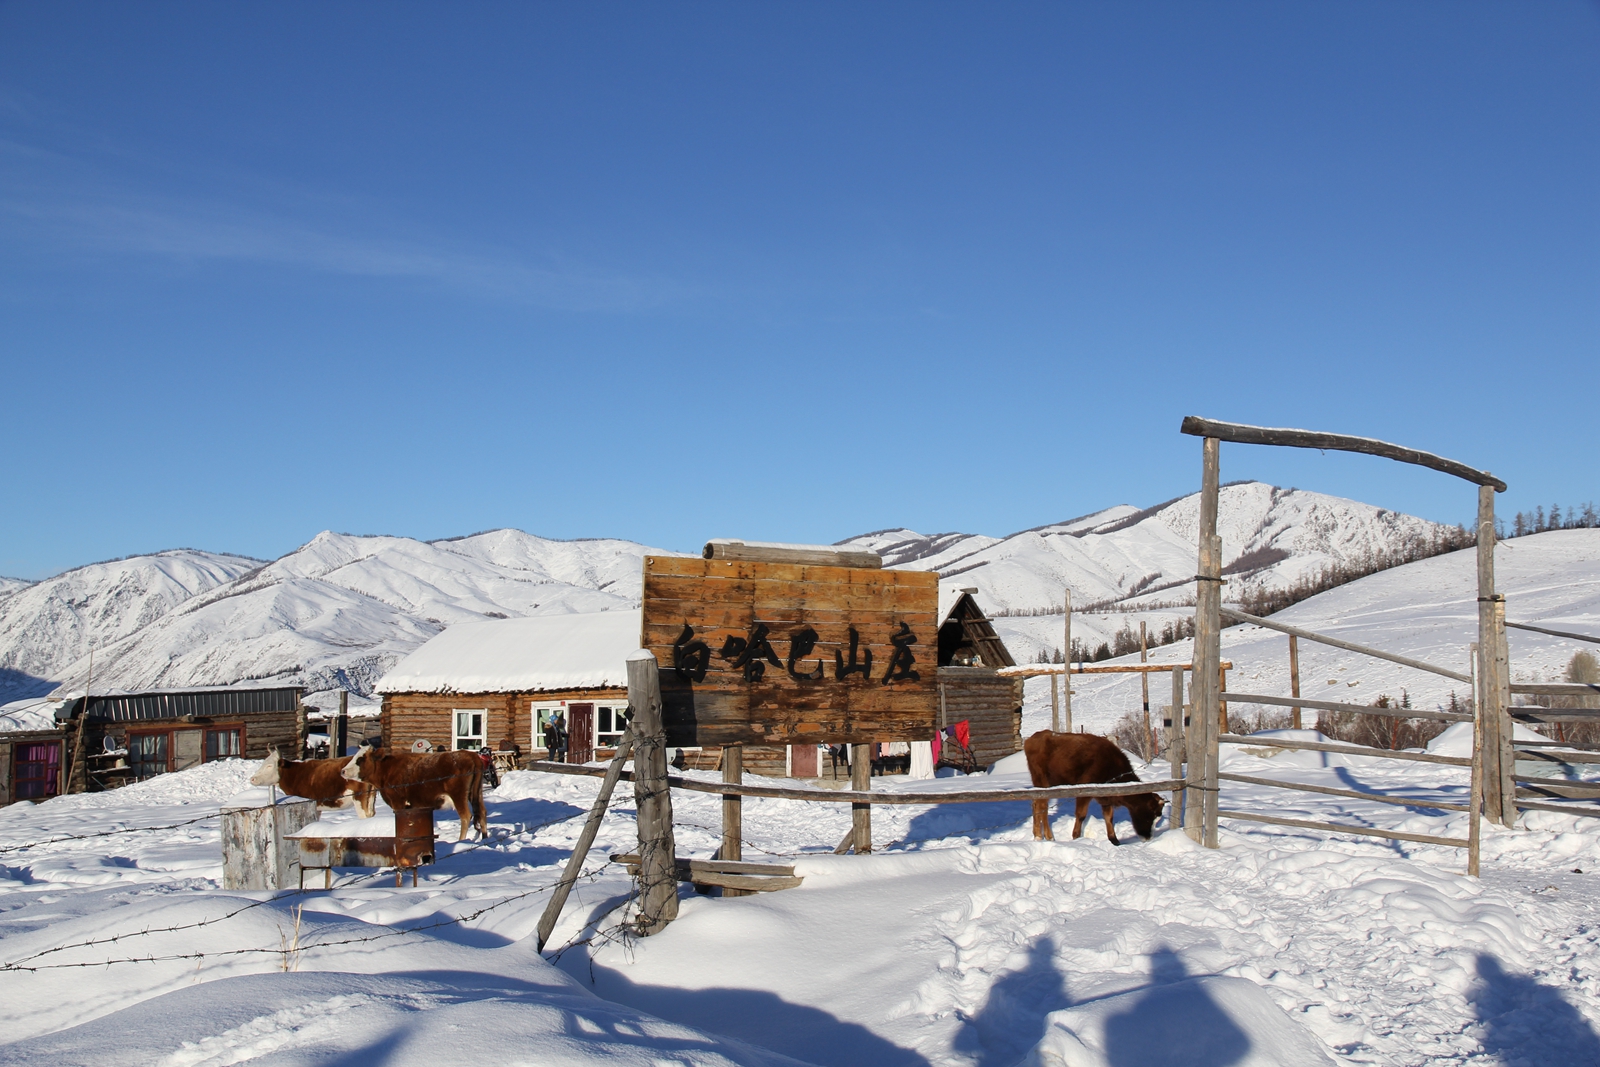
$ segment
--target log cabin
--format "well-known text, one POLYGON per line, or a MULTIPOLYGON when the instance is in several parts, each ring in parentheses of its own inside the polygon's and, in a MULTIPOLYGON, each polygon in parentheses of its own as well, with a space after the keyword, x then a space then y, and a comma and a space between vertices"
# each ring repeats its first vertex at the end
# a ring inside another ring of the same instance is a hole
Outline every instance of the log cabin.
POLYGON ((525 757, 545 758, 544 727, 558 714, 569 732, 568 762, 580 763, 609 756, 623 733, 627 703, 625 658, 639 647, 640 617, 637 609, 457 623, 431 639, 388 671, 375 688, 382 698, 381 727, 384 746, 408 749, 418 742, 448 750, 518 747, 525 757))
POLYGON ((226 686, 84 696, 56 696, 8 705, 0 719, 0 804, 45 799, 62 794, 103 791, 215 760, 231 758, 261 759, 274 747, 291 756, 298 755, 306 732, 300 687, 226 686))

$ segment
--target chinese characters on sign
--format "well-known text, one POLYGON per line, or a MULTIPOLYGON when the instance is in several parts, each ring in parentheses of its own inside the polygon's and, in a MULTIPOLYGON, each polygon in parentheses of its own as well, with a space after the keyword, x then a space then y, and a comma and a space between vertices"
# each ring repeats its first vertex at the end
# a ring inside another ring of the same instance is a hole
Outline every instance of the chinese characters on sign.
MULTIPOLYGON (((766 663, 785 668, 789 677, 801 682, 815 682, 824 679, 824 667, 820 658, 815 669, 806 673, 797 670, 797 662, 814 652, 819 639, 817 631, 809 626, 801 626, 789 636, 789 654, 786 660, 780 660, 769 639, 772 630, 764 623, 754 623, 744 636, 728 635, 718 655, 733 670, 741 671, 745 682, 753 683, 763 681, 766 663)), ((697 636, 693 625, 686 621, 673 645, 672 666, 679 677, 690 682, 704 682, 713 652, 707 642, 697 636)), ((919 640, 906 622, 900 622, 898 629, 886 638, 894 650, 881 682, 884 686, 901 681, 918 682, 922 676, 914 668, 916 659, 911 647, 919 640)), ((860 650, 862 658, 858 661, 860 634, 855 626, 849 628, 849 657, 847 662, 841 650, 835 650, 835 681, 844 681, 857 672, 868 680, 872 673, 872 654, 869 648, 860 650)))

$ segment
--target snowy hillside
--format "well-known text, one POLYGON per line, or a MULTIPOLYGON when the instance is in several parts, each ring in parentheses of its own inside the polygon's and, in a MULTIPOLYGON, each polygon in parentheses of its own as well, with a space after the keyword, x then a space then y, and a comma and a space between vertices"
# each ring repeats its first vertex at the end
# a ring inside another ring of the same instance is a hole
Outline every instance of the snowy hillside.
MULTIPOLYGON (((1315 596, 1274 615, 1274 620, 1465 672, 1468 667, 1468 645, 1477 639, 1475 551, 1464 550, 1390 569, 1315 596)), ((1600 530, 1551 531, 1499 543, 1495 552, 1497 587, 1507 598, 1507 619, 1585 634, 1600 634, 1600 530)), ((1466 700, 1467 685, 1357 654, 1300 641, 1302 696, 1367 704, 1384 694, 1398 699, 1404 689, 1418 708, 1433 708, 1448 700, 1452 688, 1466 700)), ((1222 654, 1235 665, 1227 676, 1230 690, 1290 696, 1286 636, 1256 626, 1232 626, 1223 630, 1222 654)), ((1106 730, 1123 714, 1141 705, 1137 677, 1080 675, 1073 678, 1075 723, 1096 732, 1106 730)), ((1513 678, 1517 681, 1559 681, 1572 654, 1587 646, 1571 641, 1512 629, 1508 638, 1513 678)), ((1030 680, 1024 731, 1048 726, 1048 681, 1030 680)), ((1001 619, 996 624, 1009 644, 1026 645, 1030 627, 1049 620, 1001 619)), ((1189 640, 1152 651, 1152 662, 1188 662, 1192 651, 1189 640)), ((1169 702, 1165 680, 1152 688, 1152 704, 1169 702)))
MULTIPOLYGON (((643 546, 619 540, 554 542, 517 531, 502 530, 432 544, 400 537, 361 537, 324 532, 295 552, 190 599, 134 634, 96 652, 95 690, 191 686, 262 680, 305 685, 312 704, 329 690, 348 688, 362 696, 392 664, 453 622, 493 617, 588 612, 637 606, 643 546)), ((83 656, 56 675, 74 687, 81 687, 89 666, 83 656)))
MULTIPOLYGON (((881 531, 840 542, 879 550, 890 565, 937 569, 946 580, 979 588, 979 600, 992 612, 1058 609, 1065 587, 1072 588, 1075 606, 1144 607, 1185 600, 1196 565, 1199 493, 1141 511, 1124 505, 1063 523, 1044 526, 1000 538, 960 534, 923 535, 909 530, 881 531)), ((1331 563, 1351 563, 1370 553, 1395 550, 1411 538, 1432 536, 1447 529, 1426 520, 1327 495, 1246 481, 1221 488, 1219 525, 1232 600, 1253 589, 1285 587, 1331 563)))
POLYGON ((70 675, 70 665, 94 647, 99 648, 131 636, 197 595, 219 587, 262 565, 258 560, 191 550, 175 550, 78 568, 42 582, 25 584, 0 598, 0 703, 49 691, 55 682, 70 675))
MULTIPOLYGON (((0 667, 12 684, 0 702, 39 695, 60 683, 73 690, 83 686, 93 644, 95 688, 137 689, 261 681, 304 684, 312 703, 326 702, 328 691, 348 688, 361 700, 390 665, 456 621, 605 610, 638 605, 642 556, 658 550, 625 540, 550 541, 513 529, 436 542, 325 533, 273 563, 177 551, 82 568, 0 598, 0 667)), ((1052 609, 1069 582, 1078 608, 1097 602, 1110 611, 1074 617, 1074 634, 1092 646, 1108 639, 1135 608, 1156 628, 1190 614, 1182 606, 1194 567, 1198 497, 1192 496, 1142 511, 1126 505, 1003 538, 960 534, 926 537, 904 529, 866 535, 844 542, 880 550, 890 565, 939 569, 947 585, 977 587, 984 607, 1001 614, 1052 609)), ((1247 482, 1223 488, 1222 526, 1232 594, 1257 586, 1280 587, 1331 562, 1348 562, 1442 529, 1433 523, 1333 497, 1247 482)), ((1001 618, 1013 655, 1025 661, 1061 648, 1061 616, 1001 618)))
POLYGON ((27 588, 31 583, 23 579, 0 576, 0 600, 21 589, 27 588))

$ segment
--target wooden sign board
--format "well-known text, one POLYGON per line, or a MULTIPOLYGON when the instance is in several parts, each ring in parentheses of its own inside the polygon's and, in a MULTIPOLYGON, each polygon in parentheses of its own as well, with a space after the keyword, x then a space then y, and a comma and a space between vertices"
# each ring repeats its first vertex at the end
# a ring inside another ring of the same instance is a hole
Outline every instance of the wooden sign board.
POLYGON ((658 657, 668 745, 831 743, 932 739, 937 719, 937 573, 713 559, 646 556, 644 562, 642 645, 658 657))

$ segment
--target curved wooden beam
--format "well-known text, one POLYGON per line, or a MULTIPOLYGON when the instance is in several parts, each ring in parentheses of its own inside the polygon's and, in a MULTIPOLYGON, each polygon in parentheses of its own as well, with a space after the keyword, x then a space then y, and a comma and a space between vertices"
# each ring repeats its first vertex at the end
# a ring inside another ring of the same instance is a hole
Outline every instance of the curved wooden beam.
POLYGON ((1218 422, 1188 415, 1183 420, 1179 431, 1185 434, 1239 443, 1335 450, 1362 453, 1426 467, 1505 493, 1507 484, 1492 474, 1437 455, 1369 438, 1285 428, 1276 428, 1218 422))

